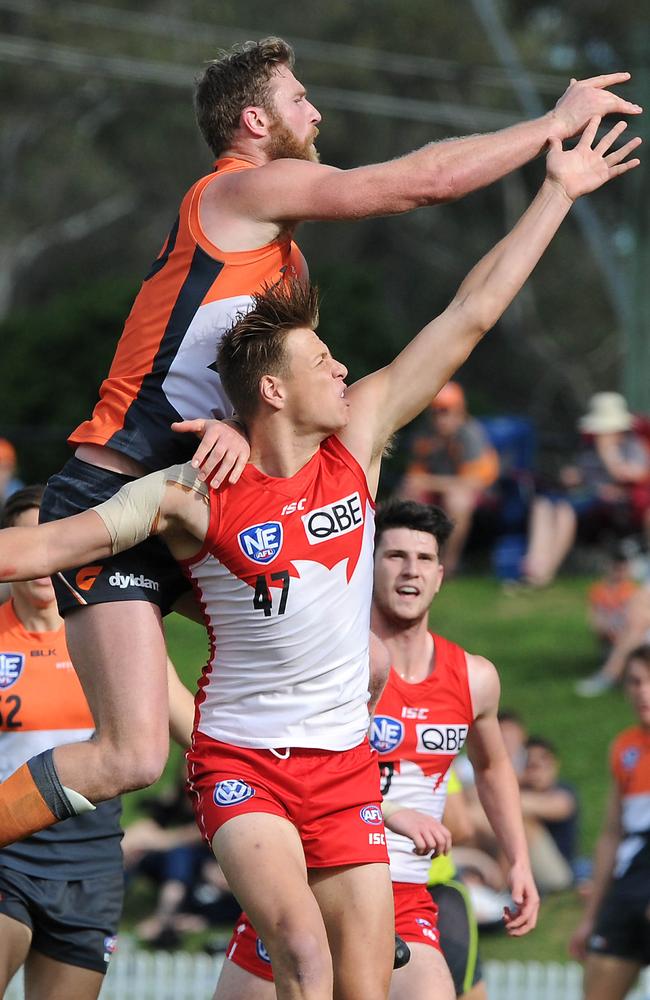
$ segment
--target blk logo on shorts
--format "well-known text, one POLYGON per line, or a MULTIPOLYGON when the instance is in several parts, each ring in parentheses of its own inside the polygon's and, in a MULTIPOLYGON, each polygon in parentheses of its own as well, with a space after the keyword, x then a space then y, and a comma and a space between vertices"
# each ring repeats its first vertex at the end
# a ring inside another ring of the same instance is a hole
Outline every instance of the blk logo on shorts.
POLYGON ((226 807, 236 805, 249 799, 255 794, 255 790, 248 784, 238 779, 227 779, 216 784, 214 791, 213 797, 215 804, 221 807, 226 807))
POLYGON ((371 745, 378 753, 383 754, 387 753, 397 748, 402 742, 404 735, 404 726, 402 722, 390 716, 375 716, 371 725, 370 740, 371 745))
POLYGON ((262 941, 258 936, 256 942, 256 951, 259 958, 264 962, 270 964, 271 960, 269 954, 262 941))
POLYGON ((360 810, 360 818, 367 824, 376 826, 383 824, 383 813, 379 806, 372 804, 371 805, 367 805, 360 810))
POLYGON ((19 678, 22 672, 24 666, 25 658, 22 653, 4 652, 0 652, 0 689, 6 689, 13 685, 19 678))
POLYGON ((246 557, 256 564, 267 564, 274 560, 281 550, 283 538, 282 525, 278 522, 267 522, 248 527, 238 534, 238 542, 241 550, 246 557))

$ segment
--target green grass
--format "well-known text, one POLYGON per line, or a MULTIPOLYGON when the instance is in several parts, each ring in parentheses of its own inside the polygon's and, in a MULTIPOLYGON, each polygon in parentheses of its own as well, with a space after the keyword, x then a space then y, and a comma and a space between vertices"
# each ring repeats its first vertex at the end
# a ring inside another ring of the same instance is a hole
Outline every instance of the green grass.
MULTIPOLYGON (((562 764, 562 777, 576 785, 581 801, 581 853, 590 854, 600 826, 607 787, 607 749, 614 735, 631 721, 629 711, 618 691, 596 699, 580 699, 573 693, 574 680, 594 670, 599 662, 598 648, 586 625, 585 604, 588 578, 563 578, 548 590, 505 595, 496 581, 480 577, 467 577, 447 583, 434 603, 430 627, 471 651, 487 656, 498 668, 502 683, 502 705, 518 710, 532 733, 543 735, 556 743, 562 764)), ((538 930, 530 938, 512 941, 501 935, 483 936, 482 945, 483 957, 505 959, 565 960, 567 939, 579 918, 580 905, 573 893, 565 893, 544 901, 538 930)), ((189 687, 194 687, 207 654, 204 630, 174 615, 166 623, 170 651, 181 676, 189 687)), ((125 822, 133 817, 139 796, 150 792, 125 797, 125 822)), ((168 781, 173 766, 171 762, 162 781, 168 781)))

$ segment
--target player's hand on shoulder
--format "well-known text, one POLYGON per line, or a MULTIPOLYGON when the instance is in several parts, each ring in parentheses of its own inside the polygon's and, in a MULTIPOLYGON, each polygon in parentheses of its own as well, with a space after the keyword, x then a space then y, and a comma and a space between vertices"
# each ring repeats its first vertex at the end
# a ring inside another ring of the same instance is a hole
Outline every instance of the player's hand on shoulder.
POLYGON ((250 445, 243 427, 235 420, 196 419, 176 422, 171 425, 173 430, 178 433, 194 433, 200 437, 201 441, 191 461, 192 466, 200 470, 198 478, 215 488, 225 481, 235 484, 239 479, 250 456, 250 445))
POLYGON ((393 832, 407 837, 412 840, 414 845, 413 852, 418 855, 441 854, 448 854, 452 845, 451 833, 443 824, 432 817, 413 809, 407 808, 402 808, 397 810, 384 820, 386 826, 393 832))
POLYGON ((637 115, 643 111, 639 105, 628 101, 611 92, 609 88, 629 81, 631 75, 627 72, 602 75, 584 80, 572 79, 568 88, 557 102, 555 108, 551 113, 555 125, 554 133, 561 140, 571 137, 581 131, 592 117, 613 114, 618 115, 637 115))
POLYGON ((507 933, 511 936, 522 936, 528 933, 536 926, 540 902, 539 895, 529 865, 513 865, 509 875, 509 885, 514 907, 504 909, 504 923, 507 933))

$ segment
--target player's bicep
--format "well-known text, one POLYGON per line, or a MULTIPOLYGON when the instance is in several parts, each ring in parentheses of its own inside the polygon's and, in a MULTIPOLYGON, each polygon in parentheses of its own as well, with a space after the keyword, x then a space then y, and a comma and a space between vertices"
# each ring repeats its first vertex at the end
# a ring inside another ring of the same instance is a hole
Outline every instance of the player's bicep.
POLYGON ((42 545, 48 567, 48 572, 52 573, 106 558, 111 554, 111 543, 110 536, 101 518, 91 509, 79 514, 39 526, 36 531, 42 532, 42 545))

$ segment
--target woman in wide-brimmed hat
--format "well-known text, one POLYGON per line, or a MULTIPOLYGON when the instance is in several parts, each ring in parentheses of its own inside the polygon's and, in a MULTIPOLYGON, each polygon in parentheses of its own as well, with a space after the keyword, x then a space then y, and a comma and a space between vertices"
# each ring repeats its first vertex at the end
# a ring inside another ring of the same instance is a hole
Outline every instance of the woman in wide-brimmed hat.
POLYGON ((551 582, 574 543, 578 527, 590 537, 599 536, 605 529, 617 534, 629 534, 644 527, 644 510, 635 509, 630 487, 650 481, 650 455, 641 438, 633 432, 634 419, 623 396, 614 392, 600 392, 591 397, 587 411, 578 421, 578 429, 586 436, 584 447, 575 465, 563 469, 560 476, 562 490, 559 494, 537 497, 533 503, 528 551, 524 561, 524 575, 532 585, 542 586, 551 582))

